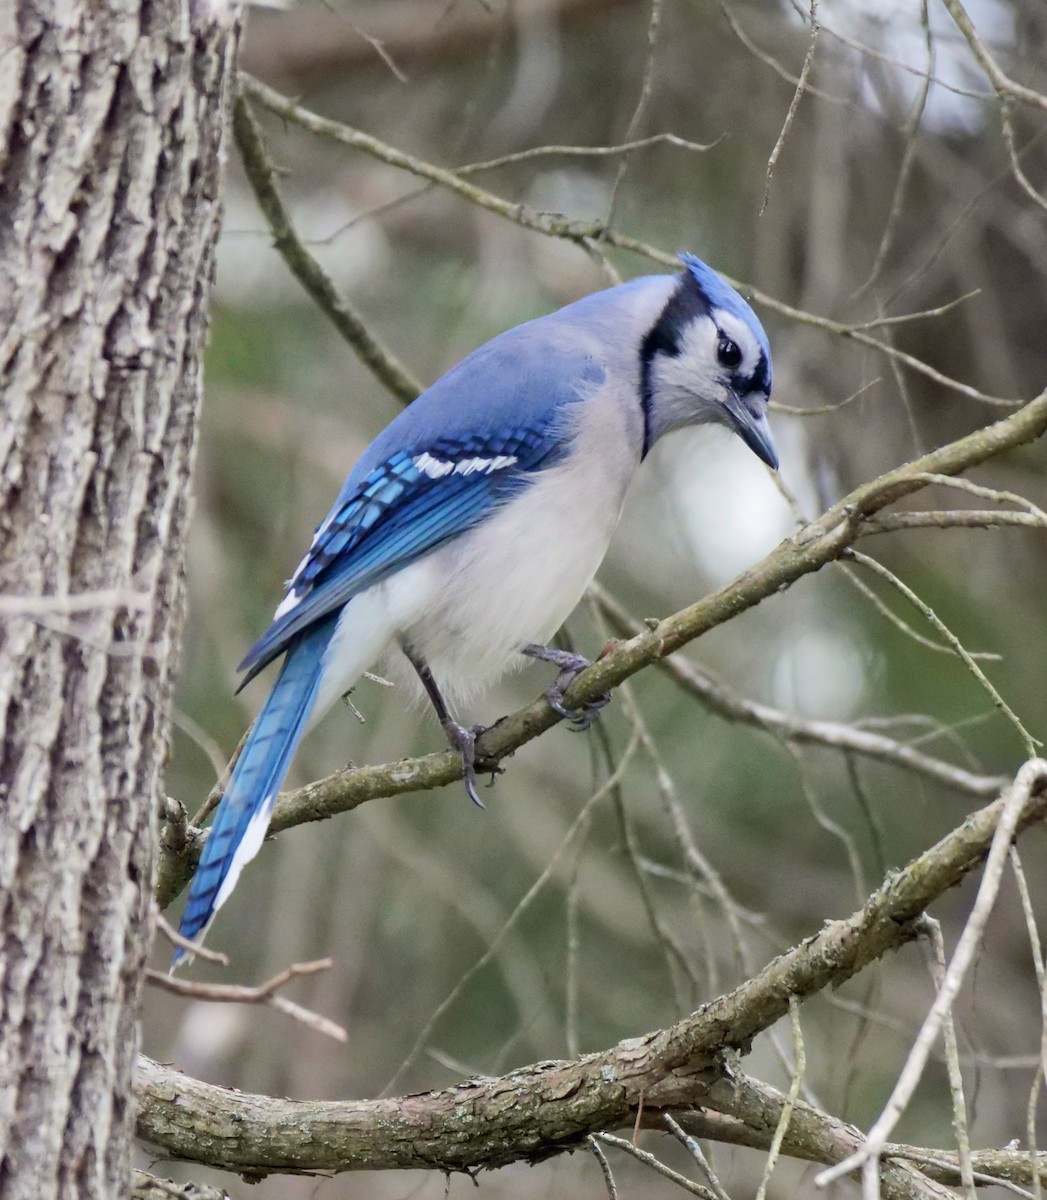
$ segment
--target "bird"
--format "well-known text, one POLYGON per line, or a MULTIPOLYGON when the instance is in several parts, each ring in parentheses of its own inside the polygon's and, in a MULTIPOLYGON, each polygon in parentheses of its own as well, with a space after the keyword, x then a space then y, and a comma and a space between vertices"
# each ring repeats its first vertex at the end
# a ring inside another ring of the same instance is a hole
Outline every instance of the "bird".
POLYGON ((577 604, 602 561, 636 470, 659 439, 685 426, 718 425, 733 431, 771 470, 779 460, 766 416, 773 378, 769 342, 761 321, 736 289, 697 256, 684 253, 677 273, 642 276, 600 291, 509 330, 473 351, 403 409, 361 455, 290 579, 272 622, 241 663, 242 687, 279 656, 283 664, 241 750, 201 853, 180 924, 182 938, 196 946, 264 839, 278 791, 303 733, 378 660, 427 695, 450 744, 461 756, 465 789, 476 804, 475 729, 457 723, 450 700, 472 696, 527 657, 552 663, 559 672, 546 694, 551 707, 576 730, 586 729, 609 696, 573 712, 564 706, 564 690, 590 660, 547 644, 577 604))

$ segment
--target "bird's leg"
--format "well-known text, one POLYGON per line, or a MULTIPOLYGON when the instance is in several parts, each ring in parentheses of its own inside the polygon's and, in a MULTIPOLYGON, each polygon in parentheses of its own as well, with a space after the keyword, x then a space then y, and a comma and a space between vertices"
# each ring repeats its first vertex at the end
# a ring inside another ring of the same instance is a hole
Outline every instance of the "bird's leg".
POLYGON ((486 808, 476 793, 475 744, 477 734, 483 730, 482 725, 468 728, 461 725, 453 719, 428 665, 408 644, 404 643, 401 648, 414 668, 432 704, 451 747, 461 755, 464 783, 469 798, 480 809, 486 808))
POLYGON ((535 644, 528 644, 522 648, 522 653, 529 657, 551 663, 559 668, 559 673, 545 695, 552 710, 568 722, 568 729, 574 732, 583 732, 591 727, 600 712, 611 700, 611 692, 606 692, 575 710, 568 710, 563 703, 564 693, 576 676, 592 665, 592 661, 579 654, 557 648, 535 644))

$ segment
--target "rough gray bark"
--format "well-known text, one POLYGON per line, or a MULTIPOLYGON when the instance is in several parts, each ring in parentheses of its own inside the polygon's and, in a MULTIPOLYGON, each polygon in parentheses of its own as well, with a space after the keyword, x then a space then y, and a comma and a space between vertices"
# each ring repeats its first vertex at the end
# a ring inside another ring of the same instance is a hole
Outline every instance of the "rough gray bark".
POLYGON ((219 176, 237 25, 227 6, 171 0, 74 0, 63 5, 29 0, 0 10, 0 606, 0 1198, 128 1195, 136 1016, 148 941, 160 773, 166 756, 171 685, 183 604, 182 568, 207 301, 218 222, 219 176))

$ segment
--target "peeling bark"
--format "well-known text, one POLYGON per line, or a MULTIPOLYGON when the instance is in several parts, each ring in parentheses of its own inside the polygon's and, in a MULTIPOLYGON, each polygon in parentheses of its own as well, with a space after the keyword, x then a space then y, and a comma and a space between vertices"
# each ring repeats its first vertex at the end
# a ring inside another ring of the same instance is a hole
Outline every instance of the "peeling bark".
POLYGON ((30 0, 0 12, 0 589, 5 598, 33 598, 24 611, 0 618, 0 1197, 118 1197, 130 1191, 131 1077, 137 1047, 136 1016, 148 943, 161 771, 167 752, 169 701, 183 606, 183 560, 207 305, 219 215, 219 176, 236 28, 230 14, 202 4, 30 0))

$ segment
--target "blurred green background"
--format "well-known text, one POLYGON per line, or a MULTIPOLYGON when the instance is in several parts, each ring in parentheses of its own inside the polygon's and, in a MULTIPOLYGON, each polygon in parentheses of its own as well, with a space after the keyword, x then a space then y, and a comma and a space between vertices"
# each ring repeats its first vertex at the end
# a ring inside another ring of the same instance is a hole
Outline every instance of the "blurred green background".
MULTIPOLYGON (((730 724, 648 669, 605 712, 600 733, 576 738, 559 727, 517 753, 478 813, 459 788, 375 802, 321 826, 300 827, 265 847, 216 921, 208 944, 232 955, 228 973, 197 963, 192 976, 259 982, 291 963, 333 954, 334 970, 296 983, 286 994, 346 1026, 346 1048, 264 1009, 190 1004, 150 994, 145 1015, 145 1051, 218 1083, 281 1095, 339 1098, 418 1090, 608 1044, 670 1022, 736 983, 782 948, 854 909, 883 875, 956 825, 978 800, 891 767, 730 724), (625 755, 620 785, 578 814, 625 755), (637 713, 651 740, 629 754, 637 713), (703 868, 681 846, 681 820, 703 868)), ((337 1, 250 12, 242 65, 308 107, 449 167, 540 146, 605 146, 666 131, 713 147, 701 153, 660 143, 621 157, 534 157, 475 177, 496 194, 586 221, 613 215, 614 227, 669 251, 688 250, 784 303, 848 324, 932 308, 978 292, 941 316, 884 327, 878 334, 948 377, 999 398, 1030 399, 1047 377, 1047 211, 1015 179, 992 92, 942 8, 825 0, 809 84, 767 179, 811 33, 790 3, 663 2, 652 57, 649 4, 629 0, 337 1), (633 121, 650 62, 649 103, 633 121)), ((200 440, 185 647, 168 792, 195 810, 264 696, 265 680, 234 697, 237 661, 266 624, 308 539, 360 451, 398 409, 278 258, 232 151, 200 440)), ((299 233, 377 333, 426 382, 493 334, 610 282, 582 247, 537 236, 387 166, 264 116, 262 125, 299 233)), ((866 725, 981 773, 1011 774, 1023 758, 1020 740, 955 656, 928 648, 897 627, 837 565, 696 642, 686 653, 743 696, 801 715, 866 725)), ((773 415, 785 487, 808 518, 862 481, 1003 414, 850 341, 757 306, 772 338, 778 404, 832 413, 773 415)), ((636 617, 668 615, 740 571, 790 532, 795 517, 767 471, 728 437, 687 432, 665 442, 644 466, 600 581, 636 617)), ((1045 733, 1047 553, 1042 529, 899 533, 862 544, 917 592, 971 649, 1001 656, 984 668, 1033 733, 1045 733)), ((933 995, 925 952, 911 947, 802 1008, 809 1095, 839 1117, 866 1125, 878 1114, 933 995)), ((975 978, 962 997, 960 1038, 976 1146, 1022 1137, 1042 1025, 1032 954, 1014 883, 1007 878, 975 978)), ((367 682, 353 696, 367 723, 339 706, 299 750, 289 782, 444 747, 430 714, 367 682)), ((986 0, 968 5, 972 19, 1015 79, 1043 88, 1046 9, 1033 0, 986 0)), ((443 1197, 444 1177, 398 1173, 230 1185, 251 1197, 443 1197)), ((605 1195, 596 1160, 582 1154, 478 1178, 485 1198, 605 1195)), ((934 1061, 896 1136, 925 1146, 953 1146, 945 1071, 934 1061)), ((1047 507, 1047 448, 1017 450, 973 475, 1047 507)), ((486 723, 536 697, 550 672, 531 665, 460 716, 486 723)), ((1036 184, 1047 180, 1043 114, 1012 113, 1022 171, 1036 184)), ((732 1197, 754 1191, 765 1156, 721 1147, 712 1154, 732 1197)), ((786 1087, 789 1033, 758 1038, 745 1069, 786 1087)), ((1045 913, 1044 832, 1034 829, 1020 843, 1036 907, 1045 913)), ((940 638, 893 590, 866 572, 857 578, 926 640, 940 638)), ((671 1184, 615 1158, 621 1195, 669 1196, 671 1184)), ((971 882, 934 906, 951 947, 972 903, 971 882)), ((574 645, 593 654, 609 635, 584 607, 567 624, 574 645)), ((783 1162, 770 1189, 773 1196, 814 1194, 809 1168, 783 1162)), ((607 253, 623 278, 653 270, 640 256, 607 253)), ((688 1162, 651 1133, 649 1144, 682 1170, 688 1162)), ((988 504, 938 491, 933 507, 988 504)), ((451 1195, 473 1195, 472 1182, 453 1179, 451 1195)))

